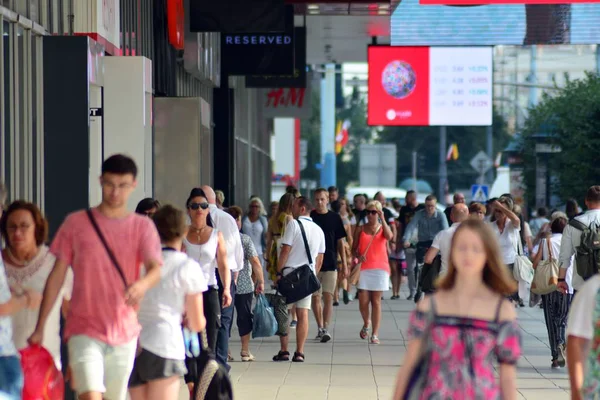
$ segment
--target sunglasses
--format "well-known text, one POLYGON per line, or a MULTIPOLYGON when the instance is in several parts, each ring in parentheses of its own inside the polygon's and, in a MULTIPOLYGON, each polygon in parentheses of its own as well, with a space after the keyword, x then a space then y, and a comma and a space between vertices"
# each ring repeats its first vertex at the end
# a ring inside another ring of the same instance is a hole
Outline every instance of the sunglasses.
POLYGON ((188 208, 192 210, 196 210, 200 209, 205 210, 209 208, 209 203, 205 202, 201 203, 190 203, 188 206, 188 208))
POLYGON ((374 210, 367 210, 367 214, 373 215, 377 215, 378 213, 378 211, 374 210))

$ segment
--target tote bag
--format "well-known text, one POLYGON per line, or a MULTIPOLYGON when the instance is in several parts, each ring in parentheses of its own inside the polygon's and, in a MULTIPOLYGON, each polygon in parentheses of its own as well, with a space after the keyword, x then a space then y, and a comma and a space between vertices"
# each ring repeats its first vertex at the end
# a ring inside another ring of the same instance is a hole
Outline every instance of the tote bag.
MULTIPOLYGON (((547 260, 541 260, 535 270, 534 277, 531 288, 531 291, 536 294, 543 295, 551 293, 557 290, 558 279, 559 275, 559 264, 557 259, 553 257, 551 243, 549 239, 544 239, 548 247, 548 252, 549 256, 547 260)), ((543 242, 540 248, 541 252, 543 249, 543 242)))
POLYGON ((515 231, 517 238, 516 254, 515 259, 513 271, 513 275, 514 279, 520 282, 532 283, 534 275, 533 265, 529 258, 523 254, 522 244, 520 238, 517 231, 515 231))

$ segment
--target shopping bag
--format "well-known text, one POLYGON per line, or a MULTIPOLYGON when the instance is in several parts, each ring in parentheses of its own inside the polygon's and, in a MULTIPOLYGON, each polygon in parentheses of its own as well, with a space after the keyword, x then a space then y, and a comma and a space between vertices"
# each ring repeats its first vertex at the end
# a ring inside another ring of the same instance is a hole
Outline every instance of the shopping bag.
POLYGON ((277 331, 278 326, 273 309, 269 304, 266 298, 263 294, 258 294, 256 304, 253 313, 253 327, 252 336, 253 338, 268 337, 274 336, 277 331))
POLYGON ((21 362, 24 378, 24 384, 22 400, 52 400, 64 398, 64 379, 62 373, 57 368, 51 354, 44 348, 38 345, 34 345, 20 350, 21 362))

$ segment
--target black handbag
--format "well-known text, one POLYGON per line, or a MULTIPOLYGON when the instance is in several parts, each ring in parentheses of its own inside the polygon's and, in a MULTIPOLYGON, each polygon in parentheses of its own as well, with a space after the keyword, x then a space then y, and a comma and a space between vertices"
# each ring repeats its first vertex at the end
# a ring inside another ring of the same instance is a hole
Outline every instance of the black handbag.
POLYGON ((277 290, 286 300, 286 304, 294 303, 311 295, 320 289, 321 285, 315 274, 310 266, 313 262, 305 231, 303 226, 299 219, 296 219, 300 228, 308 260, 308 264, 303 265, 297 268, 285 267, 284 270, 288 269, 292 269, 292 271, 281 277, 277 284, 277 290))

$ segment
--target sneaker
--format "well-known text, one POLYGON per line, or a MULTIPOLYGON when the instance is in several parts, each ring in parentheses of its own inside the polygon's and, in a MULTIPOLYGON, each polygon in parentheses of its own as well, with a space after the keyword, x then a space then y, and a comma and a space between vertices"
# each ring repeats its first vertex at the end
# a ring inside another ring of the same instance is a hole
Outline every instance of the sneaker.
POLYGON ((297 324, 297 322, 298 321, 295 320, 291 321, 290 326, 291 329, 292 327, 292 329, 296 328, 297 324))
POLYGON ((564 344, 559 344, 558 348, 559 352, 557 360, 559 367, 564 368, 566 364, 566 362, 565 349, 564 344))
POLYGON ((557 360, 553 360, 551 366, 552 369, 558 369, 560 368, 559 364, 557 360))
POLYGON ((324 333, 324 330, 321 328, 319 328, 317 336, 316 335, 315 340, 321 341, 323 337, 324 333))
POLYGON ((328 331, 325 328, 322 332, 322 334, 321 343, 325 343, 331 340, 332 338, 328 331))
POLYGON ((407 300, 413 300, 414 296, 415 295, 411 294, 407 297, 407 300))
POLYGON ((240 354, 242 363, 243 362, 250 362, 255 361, 255 357, 249 352, 247 353, 241 352, 240 354))
POLYGON ((338 305, 339 307, 339 302, 337 301, 336 300, 333 304, 333 306, 337 307, 338 305))

